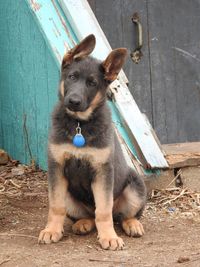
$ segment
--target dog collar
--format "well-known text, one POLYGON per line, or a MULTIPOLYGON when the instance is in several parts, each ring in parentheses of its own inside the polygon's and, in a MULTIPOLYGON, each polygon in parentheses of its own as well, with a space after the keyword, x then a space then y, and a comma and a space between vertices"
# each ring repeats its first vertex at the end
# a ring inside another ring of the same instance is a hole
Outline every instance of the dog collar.
POLYGON ((76 128, 76 133, 74 137, 73 138, 73 145, 77 147, 83 147, 85 144, 85 139, 83 135, 81 133, 81 129, 80 124, 78 121, 78 126, 76 128))

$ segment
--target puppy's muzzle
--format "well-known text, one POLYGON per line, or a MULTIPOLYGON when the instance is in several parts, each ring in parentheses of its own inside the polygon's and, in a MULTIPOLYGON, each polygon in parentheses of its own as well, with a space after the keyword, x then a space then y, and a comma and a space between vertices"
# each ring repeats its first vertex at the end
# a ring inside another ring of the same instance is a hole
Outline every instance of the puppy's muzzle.
POLYGON ((65 103, 67 108, 72 111, 81 111, 82 109, 82 102, 81 98, 77 95, 72 95, 74 96, 71 96, 67 99, 66 99, 65 103))

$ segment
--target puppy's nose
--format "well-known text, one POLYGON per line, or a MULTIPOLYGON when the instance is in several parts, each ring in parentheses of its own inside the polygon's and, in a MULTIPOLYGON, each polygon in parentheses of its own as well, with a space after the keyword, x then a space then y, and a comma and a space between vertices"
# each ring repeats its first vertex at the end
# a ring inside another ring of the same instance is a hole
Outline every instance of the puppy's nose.
POLYGON ((77 98, 72 98, 72 96, 69 100, 69 104, 75 107, 76 107, 80 106, 81 102, 81 100, 77 98))

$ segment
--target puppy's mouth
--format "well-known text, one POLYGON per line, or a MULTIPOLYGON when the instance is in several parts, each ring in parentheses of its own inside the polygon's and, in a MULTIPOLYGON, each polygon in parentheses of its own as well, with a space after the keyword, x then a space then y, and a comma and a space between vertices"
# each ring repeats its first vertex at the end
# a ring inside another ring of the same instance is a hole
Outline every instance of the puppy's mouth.
POLYGON ((81 120, 88 120, 92 114, 93 112, 93 111, 89 106, 87 109, 83 110, 74 111, 74 108, 73 110, 67 107, 66 106, 66 110, 67 114, 71 115, 72 117, 77 118, 81 120))
POLYGON ((66 110, 72 112, 80 112, 80 109, 72 107, 66 107, 66 110))
POLYGON ((88 109, 87 108, 83 108, 77 107, 67 106, 66 109, 66 111, 73 112, 73 113, 80 112, 84 112, 88 109))

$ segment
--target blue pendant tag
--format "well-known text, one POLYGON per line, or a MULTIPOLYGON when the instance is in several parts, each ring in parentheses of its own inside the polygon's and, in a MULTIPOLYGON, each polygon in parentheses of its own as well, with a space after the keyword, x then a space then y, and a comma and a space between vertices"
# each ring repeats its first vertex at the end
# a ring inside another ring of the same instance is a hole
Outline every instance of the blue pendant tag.
POLYGON ((81 133, 81 129, 79 125, 79 124, 78 122, 78 127, 76 128, 76 132, 77 132, 75 136, 73 138, 73 142, 74 146, 79 147, 83 147, 85 144, 85 139, 83 135, 81 133))

